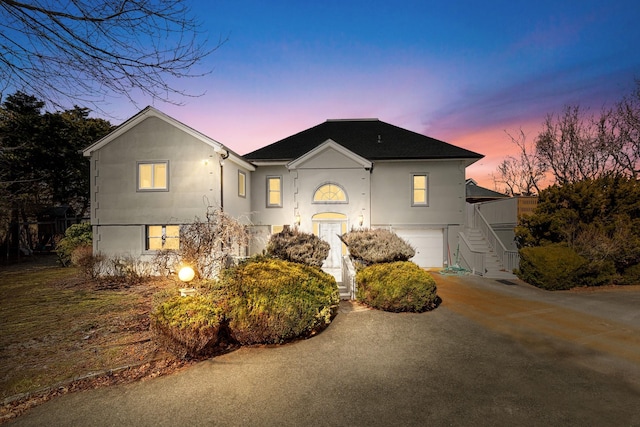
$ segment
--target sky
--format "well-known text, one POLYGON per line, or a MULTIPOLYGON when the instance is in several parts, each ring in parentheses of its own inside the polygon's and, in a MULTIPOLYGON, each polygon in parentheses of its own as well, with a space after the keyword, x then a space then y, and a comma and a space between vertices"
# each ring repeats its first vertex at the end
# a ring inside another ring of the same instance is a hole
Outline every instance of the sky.
POLYGON ((213 45, 220 39, 228 40, 200 65, 211 74, 174 83, 200 97, 176 99, 184 104, 180 106, 139 98, 136 105, 116 100, 104 108, 114 114, 113 124, 118 124, 149 104, 243 155, 332 118, 375 118, 482 154, 486 157, 467 169, 467 176, 493 190, 492 175, 501 161, 516 148, 507 134, 516 134, 522 129, 529 140, 534 141, 547 114, 559 114, 566 105, 579 105, 596 114, 631 92, 640 76, 640 2, 623 0, 485 1, 308 1, 192 0, 192 8, 213 45))

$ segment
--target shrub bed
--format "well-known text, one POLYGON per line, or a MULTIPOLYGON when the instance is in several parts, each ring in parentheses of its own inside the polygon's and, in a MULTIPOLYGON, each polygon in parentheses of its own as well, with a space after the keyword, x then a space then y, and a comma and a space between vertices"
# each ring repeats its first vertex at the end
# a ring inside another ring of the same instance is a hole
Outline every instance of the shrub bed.
POLYGON ((434 279, 425 271, 412 262, 404 261, 390 263, 376 264, 361 269, 356 275, 357 287, 357 300, 372 307, 393 312, 421 312, 433 309, 437 306, 439 299, 436 293, 436 285, 434 279))
POLYGON ((266 251, 269 256, 287 261, 295 262, 317 267, 321 267, 324 261, 327 257, 331 246, 314 234, 301 232, 297 229, 291 229, 287 227, 282 231, 271 236, 267 246, 266 251))
POLYGON ((409 244, 394 233, 388 230, 382 229, 363 229, 361 230, 354 230, 341 236, 341 239, 349 249, 350 256, 355 260, 365 265, 370 265, 376 263, 382 263, 400 261, 407 261, 415 255, 415 251, 409 244))
POLYGON ((316 268, 283 260, 260 257, 250 260, 224 272, 221 279, 223 292, 222 300, 226 313, 231 337, 241 344, 279 343, 296 338, 310 336, 328 325, 336 312, 339 301, 338 289, 334 278, 316 268))
POLYGON ((158 304, 150 314, 150 329, 158 343, 180 358, 187 358, 203 356, 209 354, 215 347, 218 341, 218 336, 224 317, 222 309, 216 305, 212 298, 202 295, 196 295, 187 297, 175 296, 158 304))

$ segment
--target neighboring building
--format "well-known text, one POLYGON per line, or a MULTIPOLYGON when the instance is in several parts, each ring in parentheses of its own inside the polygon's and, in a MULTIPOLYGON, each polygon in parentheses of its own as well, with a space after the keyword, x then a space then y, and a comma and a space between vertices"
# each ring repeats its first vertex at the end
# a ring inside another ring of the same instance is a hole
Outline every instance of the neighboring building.
POLYGON ((469 203, 475 203, 493 200, 500 199, 508 198, 509 196, 505 194, 479 186, 475 180, 469 177, 466 181, 466 201, 469 203))
POLYGON ((146 256, 152 255, 156 249, 176 247, 179 241, 179 225, 203 216, 208 205, 224 205, 224 210, 234 216, 247 218, 253 225, 253 240, 249 253, 259 253, 264 248, 269 236, 288 225, 316 234, 331 244, 331 254, 324 267, 340 280, 341 259, 346 250, 336 236, 353 228, 366 227, 391 229, 417 249, 413 261, 424 267, 444 267, 464 228, 466 213, 465 168, 480 159, 483 155, 374 119, 330 120, 241 157, 218 142, 171 118, 151 107, 147 108, 83 151, 91 161, 91 220, 94 227, 94 248, 107 254, 124 253, 146 256))

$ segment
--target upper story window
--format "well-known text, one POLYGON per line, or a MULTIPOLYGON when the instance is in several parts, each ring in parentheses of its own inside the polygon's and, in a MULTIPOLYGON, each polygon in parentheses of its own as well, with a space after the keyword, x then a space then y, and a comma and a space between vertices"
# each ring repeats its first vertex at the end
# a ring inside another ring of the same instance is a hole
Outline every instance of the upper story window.
POLYGON ((267 176, 267 207, 282 207, 282 177, 278 176, 267 176))
POLYGON ((141 191, 168 191, 169 187, 169 166, 168 161, 157 161, 153 162, 137 162, 137 189, 141 191))
POLYGON ((412 206, 428 206, 428 174, 412 174, 412 206))
POLYGON ((179 249, 179 225, 150 225, 146 227, 146 250, 168 250, 170 249, 175 250, 179 249))
POLYGON ((329 183, 320 186, 315 192, 313 198, 313 203, 346 203, 348 202, 346 193, 343 188, 336 184, 329 183))
POLYGON ((243 171, 238 171, 238 196, 244 198, 246 198, 246 175, 243 171))

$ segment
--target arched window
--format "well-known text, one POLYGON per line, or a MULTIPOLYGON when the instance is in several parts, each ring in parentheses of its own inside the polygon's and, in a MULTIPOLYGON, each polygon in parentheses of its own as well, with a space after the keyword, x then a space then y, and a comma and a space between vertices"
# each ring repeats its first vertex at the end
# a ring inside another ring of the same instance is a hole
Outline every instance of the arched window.
POLYGON ((347 197, 346 193, 342 187, 336 184, 332 183, 322 184, 314 193, 313 200, 314 203, 348 203, 347 197))

